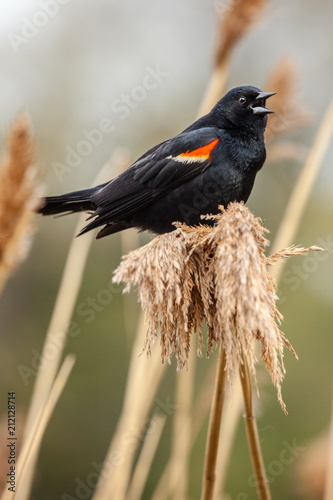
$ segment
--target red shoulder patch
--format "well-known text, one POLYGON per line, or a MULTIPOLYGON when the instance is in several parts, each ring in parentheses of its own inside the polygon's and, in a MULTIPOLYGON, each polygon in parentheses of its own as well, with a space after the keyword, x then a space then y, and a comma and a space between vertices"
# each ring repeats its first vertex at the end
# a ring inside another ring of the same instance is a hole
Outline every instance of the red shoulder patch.
POLYGON ((199 148, 192 151, 187 151, 186 153, 182 153, 178 156, 185 158, 200 158, 201 160, 205 160, 210 158, 210 155, 216 146, 219 140, 218 138, 216 139, 210 143, 204 146, 199 148))

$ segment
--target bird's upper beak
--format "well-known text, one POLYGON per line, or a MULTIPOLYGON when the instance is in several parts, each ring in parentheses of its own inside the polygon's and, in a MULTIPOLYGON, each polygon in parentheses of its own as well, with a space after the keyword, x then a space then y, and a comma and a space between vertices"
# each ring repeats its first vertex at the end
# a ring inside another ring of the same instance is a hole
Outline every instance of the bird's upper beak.
POLYGON ((266 108, 265 106, 265 102, 267 98, 276 94, 275 92, 259 92, 251 107, 254 114, 263 115, 267 114, 274 113, 274 111, 266 108))

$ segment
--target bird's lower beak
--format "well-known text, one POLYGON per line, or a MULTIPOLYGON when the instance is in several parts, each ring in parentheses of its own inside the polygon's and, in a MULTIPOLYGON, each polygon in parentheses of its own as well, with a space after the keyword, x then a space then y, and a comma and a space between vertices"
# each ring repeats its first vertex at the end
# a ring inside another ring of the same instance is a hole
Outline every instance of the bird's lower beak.
POLYGON ((275 112, 265 107, 266 101, 266 99, 276 94, 275 92, 259 92, 252 106, 251 107, 254 114, 263 115, 273 113, 275 112))

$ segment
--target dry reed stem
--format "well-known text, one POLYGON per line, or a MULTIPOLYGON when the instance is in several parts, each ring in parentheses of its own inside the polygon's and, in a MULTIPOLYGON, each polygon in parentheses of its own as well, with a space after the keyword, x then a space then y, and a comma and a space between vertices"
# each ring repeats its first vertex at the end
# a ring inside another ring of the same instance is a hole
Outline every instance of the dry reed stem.
POLYGON ((301 105, 297 96, 297 91, 296 80, 297 72, 295 62, 291 58, 285 57, 276 64, 268 78, 264 88, 273 89, 276 94, 269 99, 270 106, 276 113, 270 116, 266 130, 265 135, 266 140, 271 140, 279 135, 287 133, 300 128, 309 123, 310 119, 310 113, 303 109, 305 105, 301 105))
MULTIPOLYGON (((333 497, 333 405, 332 403, 331 416, 329 432, 328 449, 328 454, 325 485, 325 491, 324 495, 323 500, 331 500, 333 497)), ((333 404, 333 397, 332 402, 333 404)))
POLYGON ((229 65, 227 60, 215 67, 213 72, 207 85, 207 87, 198 112, 198 118, 208 113, 222 96, 225 91, 229 74, 229 65))
POLYGON ((201 494, 201 500, 212 500, 213 498, 216 475, 216 467, 220 430, 223 406, 225 395, 226 367, 226 356, 222 342, 221 341, 219 352, 218 365, 216 375, 214 392, 211 409, 206 445, 204 470, 201 494))
POLYGON ((0 293, 9 275, 26 256, 31 242, 31 236, 34 232, 33 219, 36 210, 40 202, 37 198, 42 194, 39 179, 41 175, 40 169, 36 161, 36 147, 32 135, 30 122, 26 114, 21 114, 10 128, 7 135, 6 146, 7 150, 0 166, 0 293))
MULTIPOLYGON (((217 500, 219 492, 222 492, 226 474, 226 469, 238 421, 238 417, 242 407, 242 392, 240 382, 237 377, 232 383, 232 388, 226 395, 226 402, 224 406, 220 437, 220 442, 218 454, 217 469, 219 472, 216 479, 215 496, 217 500)), ((214 379, 216 376, 216 367, 214 362, 210 367, 202 383, 198 394, 194 403, 192 412, 193 428, 191 438, 191 446, 193 446, 209 412, 213 395, 214 379)), ((183 469, 180 466, 177 476, 170 477, 170 460, 166 465, 162 473, 151 497, 151 500, 166 500, 173 492, 177 482, 183 473, 183 469)))
POLYGON ((106 457, 96 490, 93 497, 94 500, 107 500, 111 497, 120 500, 125 499, 135 454, 157 389, 164 372, 157 352, 153 354, 150 364, 137 357, 146 332, 143 316, 133 346, 124 401, 122 411, 106 457), (148 387, 147 391, 142 391, 142 387, 148 387), (137 440, 127 438, 128 434, 137 440))
MULTIPOLYGON (((216 500, 219 498, 218 493, 222 491, 225 479, 228 460, 238 421, 241 405, 241 384, 236 378, 233 384, 232 390, 227 392, 223 412, 224 417, 222 421, 217 463, 216 469, 219 472, 216 478, 215 495, 216 500)), ((216 376, 216 367, 214 362, 210 367, 202 383, 194 404, 192 412, 193 428, 191 436, 191 446, 192 448, 209 412, 213 395, 214 387, 214 379, 216 376)), ((161 475, 150 500, 166 500, 173 492, 183 473, 182 465, 178 470, 177 475, 170 476, 170 468, 171 464, 169 460, 166 465, 161 475)))
MULTIPOLYGON (((68 355, 65 359, 54 381, 45 404, 40 408, 30 432, 27 436, 17 461, 16 474, 16 488, 15 499, 17 499, 20 491, 25 483, 25 476, 29 473, 31 460, 32 462, 39 449, 46 429, 55 407, 62 393, 75 362, 75 357, 72 355, 68 355)), ((7 489, 6 489, 1 497, 1 500, 9 500, 13 498, 13 493, 7 489)))
POLYGON ((226 396, 226 401, 224 405, 223 416, 220 433, 220 438, 216 469, 218 472, 216 479, 214 500, 217 500, 223 497, 223 492, 227 476, 229 459, 232 449, 232 445, 234 441, 239 420, 239 416, 242 406, 242 390, 239 377, 236 377, 232 384, 232 390, 229 390, 226 396))
MULTIPOLYGON (((41 363, 36 379, 30 404, 25 432, 25 437, 30 434, 41 408, 45 405, 58 370, 67 336, 67 331, 77 298, 90 247, 93 240, 93 234, 88 234, 80 238, 75 238, 85 221, 87 215, 81 214, 78 220, 68 254, 55 304, 43 347, 42 356, 43 363, 41 363), (50 359, 49 352, 55 353, 50 359), (57 340, 56 349, 55 348, 55 335, 57 340)), ((38 449, 36 449, 36 455, 32 456, 29 464, 30 470, 30 474, 26 474, 26 482, 21 490, 17 495, 17 500, 25 500, 29 498, 33 475, 37 458, 38 449)), ((109 177, 111 164, 107 163, 102 169, 95 179, 93 184, 105 182, 109 177)))
POLYGON ((256 420, 253 408, 253 400, 250 373, 246 357, 244 353, 243 361, 240 365, 239 373, 242 387, 245 411, 244 417, 252 464, 256 479, 256 484, 258 495, 260 500, 270 500, 271 497, 268 480, 266 475, 260 444, 256 420))
MULTIPOLYGON (((312 187, 315 181, 324 157, 331 142, 333 131, 333 98, 320 127, 306 162, 291 195, 274 242, 272 252, 274 253, 280 248, 289 246, 293 240, 300 224, 312 187)), ((272 276, 278 281, 281 275, 284 264, 272 269, 271 272, 272 276)))
POLYGON ((188 498, 188 488, 190 473, 190 456, 192 440, 191 438, 192 432, 192 406, 194 387, 194 380, 196 361, 196 352, 193 347, 190 352, 189 365, 189 370, 182 370, 177 376, 176 382, 175 401, 176 407, 173 419, 172 442, 172 449, 170 459, 170 469, 169 484, 176 486, 170 488, 170 497, 174 500, 183 500, 188 498), (182 474, 178 475, 181 468, 182 474), (173 480, 174 475, 177 479, 173 480))
MULTIPOLYGON (((212 364, 207 373, 201 386, 198 394, 195 400, 191 414, 192 422, 191 442, 190 444, 192 448, 201 429, 211 406, 211 402, 213 394, 214 381, 216 374, 215 364, 212 364)), ((172 462, 169 460, 166 465, 150 500, 164 500, 173 494, 174 489, 177 487, 177 483, 181 478, 184 471, 183 467, 187 468, 184 463, 181 464, 176 474, 171 475, 172 462)))
POLYGON ((148 477, 151 466, 166 420, 166 416, 162 415, 156 415, 152 421, 147 432, 147 435, 143 443, 142 449, 133 473, 133 475, 126 498, 126 500, 140 500, 144 491, 144 487, 148 477))

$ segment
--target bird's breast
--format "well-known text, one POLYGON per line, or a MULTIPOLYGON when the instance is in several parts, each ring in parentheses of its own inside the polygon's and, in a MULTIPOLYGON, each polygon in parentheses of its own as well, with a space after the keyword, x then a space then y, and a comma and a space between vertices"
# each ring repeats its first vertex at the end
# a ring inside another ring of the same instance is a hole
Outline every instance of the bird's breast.
POLYGON ((249 172, 249 171, 253 171, 257 172, 263 165, 266 158, 266 153, 264 141, 264 137, 250 136, 246 138, 241 136, 230 136, 230 134, 226 134, 223 138, 223 146, 224 152, 223 157, 227 158, 233 169, 249 172))

